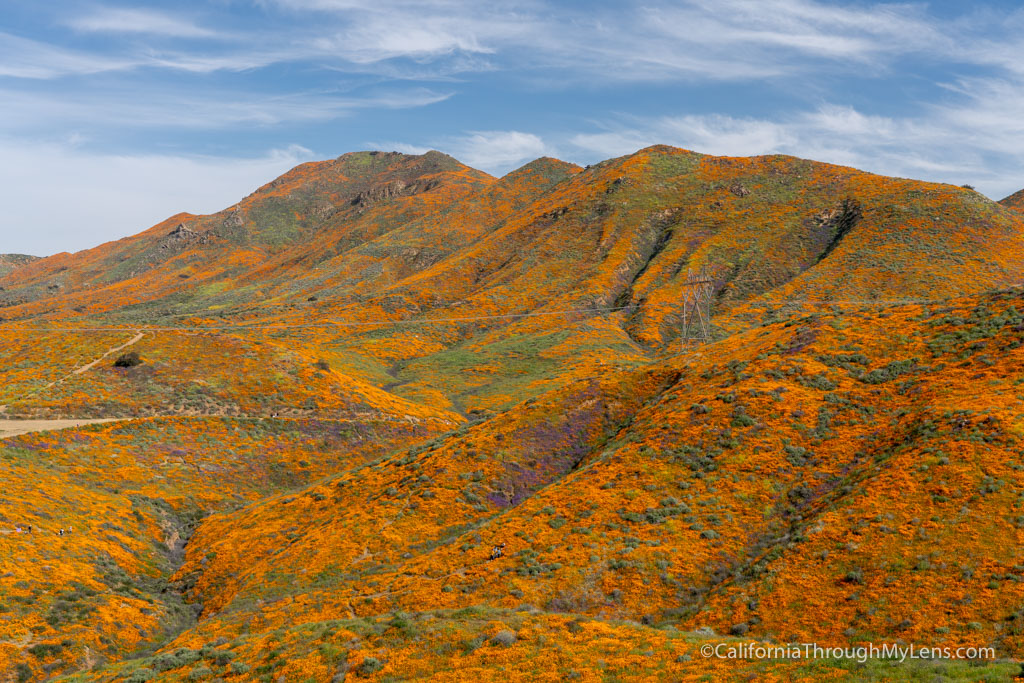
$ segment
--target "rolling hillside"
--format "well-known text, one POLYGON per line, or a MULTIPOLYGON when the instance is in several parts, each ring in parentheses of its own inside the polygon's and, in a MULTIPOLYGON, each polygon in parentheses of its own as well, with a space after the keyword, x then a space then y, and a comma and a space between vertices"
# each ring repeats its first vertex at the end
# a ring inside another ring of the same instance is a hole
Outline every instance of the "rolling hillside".
POLYGON ((791 157, 720 158, 659 145, 585 168, 545 157, 497 179, 441 154, 358 153, 300 166, 214 216, 177 215, 132 238, 0 270, 0 404, 4 419, 119 418, 115 422, 0 440, 0 512, 0 680, 172 681, 504 680, 1009 680, 1024 658, 1024 509, 1024 214, 964 188, 891 178, 791 157), (837 646, 882 643, 995 648, 997 662, 726 661, 701 657, 702 644, 752 640, 837 646), (713 340, 681 349, 679 336, 686 272, 701 267, 714 276, 713 340))
POLYGON ((0 254, 0 277, 7 275, 15 269, 20 267, 37 259, 37 257, 19 254, 0 254))
POLYGON ((1022 190, 1001 200, 1000 203, 1012 209, 1020 211, 1024 211, 1024 190, 1022 190))

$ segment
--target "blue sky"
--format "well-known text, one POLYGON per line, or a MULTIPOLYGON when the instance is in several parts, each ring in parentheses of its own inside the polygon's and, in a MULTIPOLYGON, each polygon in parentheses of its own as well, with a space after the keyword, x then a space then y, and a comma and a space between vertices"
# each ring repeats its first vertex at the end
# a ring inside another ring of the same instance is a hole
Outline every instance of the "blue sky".
POLYGON ((782 153, 849 165, 880 173, 975 186, 996 200, 1024 186, 1024 10, 1017 1, 886 3, 809 0, 716 0, 548 2, 537 0, 187 0, 173 2, 3 0, 0 11, 0 253, 73 251, 139 231, 178 211, 211 212, 224 208, 297 163, 366 148, 417 152, 438 148, 477 168, 500 175, 543 154, 585 164, 662 142, 714 154, 743 155, 782 153))

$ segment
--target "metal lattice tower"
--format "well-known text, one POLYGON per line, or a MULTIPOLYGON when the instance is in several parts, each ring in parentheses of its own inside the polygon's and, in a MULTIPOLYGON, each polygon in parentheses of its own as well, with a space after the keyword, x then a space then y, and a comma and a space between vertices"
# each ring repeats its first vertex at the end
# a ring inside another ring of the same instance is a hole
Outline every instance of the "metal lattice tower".
POLYGON ((685 283, 683 285, 683 301, 681 341, 684 346, 694 343, 707 343, 710 339, 711 306, 714 290, 714 281, 703 265, 698 272, 688 269, 685 283))

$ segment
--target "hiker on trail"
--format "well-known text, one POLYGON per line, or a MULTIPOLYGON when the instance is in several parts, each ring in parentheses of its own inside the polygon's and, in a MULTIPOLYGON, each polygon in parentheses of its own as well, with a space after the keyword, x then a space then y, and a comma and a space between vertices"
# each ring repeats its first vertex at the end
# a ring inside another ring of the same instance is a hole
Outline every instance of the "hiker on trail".
POLYGON ((502 543, 493 547, 490 556, 490 560, 494 560, 499 558, 503 556, 503 550, 507 544, 502 543))
POLYGON ((59 531, 58 535, 61 536, 65 535, 64 534, 64 530, 62 527, 59 531))

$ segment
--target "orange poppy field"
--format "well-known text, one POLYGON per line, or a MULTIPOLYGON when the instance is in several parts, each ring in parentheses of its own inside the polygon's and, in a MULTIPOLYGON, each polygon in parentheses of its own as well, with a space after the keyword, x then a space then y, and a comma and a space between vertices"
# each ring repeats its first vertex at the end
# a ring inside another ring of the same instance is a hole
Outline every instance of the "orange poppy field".
POLYGON ((901 179, 785 156, 715 157, 658 145, 584 168, 545 157, 497 179, 443 154, 356 153, 300 166, 215 215, 179 214, 137 235, 74 254, 0 257, 0 681, 435 681, 1012 680, 1024 662, 1024 191, 996 203, 969 188, 901 179), (909 659, 708 657, 704 646, 807 644, 849 649, 871 644, 990 650, 991 657, 909 659), (708 339, 682 339, 690 276, 700 271, 713 281, 708 339))

